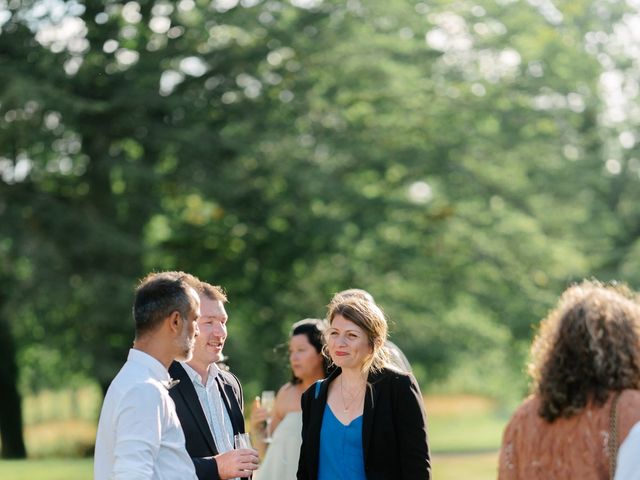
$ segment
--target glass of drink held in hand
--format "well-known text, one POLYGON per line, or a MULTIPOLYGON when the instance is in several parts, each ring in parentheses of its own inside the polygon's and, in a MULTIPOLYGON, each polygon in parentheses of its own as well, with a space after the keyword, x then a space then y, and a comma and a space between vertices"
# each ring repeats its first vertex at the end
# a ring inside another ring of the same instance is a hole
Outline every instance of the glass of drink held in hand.
POLYGON ((240 433, 235 435, 234 436, 234 445, 235 449, 251 449, 253 448, 251 444, 250 437, 249 433, 240 433))
MULTIPOLYGON (((249 433, 239 433, 234 435, 234 449, 253 449, 251 442, 249 433)), ((244 476, 241 478, 252 478, 252 472, 245 470, 243 470, 248 472, 248 475, 246 477, 244 476)))
POLYGON ((267 411, 266 428, 266 435, 264 439, 264 443, 270 443, 272 440, 271 424, 272 420, 273 408, 275 400, 275 391, 266 390, 262 392, 261 399, 261 406, 267 411))

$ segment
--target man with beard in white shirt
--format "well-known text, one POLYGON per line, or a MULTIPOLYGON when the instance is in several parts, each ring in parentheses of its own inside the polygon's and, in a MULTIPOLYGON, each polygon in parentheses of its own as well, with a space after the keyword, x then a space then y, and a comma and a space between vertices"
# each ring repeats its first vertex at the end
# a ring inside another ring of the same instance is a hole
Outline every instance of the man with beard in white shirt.
POLYGON ((173 385, 167 369, 175 359, 187 361, 191 359, 198 330, 197 320, 200 315, 200 303, 198 295, 192 286, 200 283, 194 276, 180 272, 163 272, 149 275, 142 280, 136 291, 133 313, 135 324, 135 339, 126 362, 109 387, 101 411, 96 440, 94 464, 94 480, 167 480, 171 479, 196 480, 195 468, 185 448, 185 439, 169 391, 173 385))

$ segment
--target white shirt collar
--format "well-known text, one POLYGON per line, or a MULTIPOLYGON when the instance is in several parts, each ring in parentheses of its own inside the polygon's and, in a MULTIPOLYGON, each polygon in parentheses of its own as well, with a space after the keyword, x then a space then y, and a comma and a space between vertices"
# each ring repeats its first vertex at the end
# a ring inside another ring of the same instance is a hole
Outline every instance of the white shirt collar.
MULTIPOLYGON (((203 384, 202 379, 199 373, 189 365, 185 362, 180 362, 183 367, 187 373, 192 382, 198 381, 201 384, 203 384)), ((215 363, 211 363, 209 367, 208 372, 209 373, 207 382, 208 386, 217 376, 220 371, 219 367, 215 363)))
POLYGON ((153 378, 161 382, 167 382, 171 379, 168 371, 161 362, 154 357, 138 349, 132 348, 129 352, 127 360, 136 363, 143 365, 149 369, 153 378))

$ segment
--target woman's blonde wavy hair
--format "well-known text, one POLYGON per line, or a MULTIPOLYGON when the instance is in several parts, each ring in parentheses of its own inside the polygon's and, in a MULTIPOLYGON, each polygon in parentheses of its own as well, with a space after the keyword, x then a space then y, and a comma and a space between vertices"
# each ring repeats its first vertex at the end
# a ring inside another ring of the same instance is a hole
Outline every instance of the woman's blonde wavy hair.
POLYGON ((568 288, 562 295, 557 305, 541 323, 531 348, 531 361, 528 367, 533 390, 541 399, 539 414, 551 423, 559 417, 570 417, 578 413, 590 402, 602 406, 612 392, 630 388, 636 389, 640 387, 640 307, 634 294, 626 286, 606 285, 594 280, 586 280, 568 288))

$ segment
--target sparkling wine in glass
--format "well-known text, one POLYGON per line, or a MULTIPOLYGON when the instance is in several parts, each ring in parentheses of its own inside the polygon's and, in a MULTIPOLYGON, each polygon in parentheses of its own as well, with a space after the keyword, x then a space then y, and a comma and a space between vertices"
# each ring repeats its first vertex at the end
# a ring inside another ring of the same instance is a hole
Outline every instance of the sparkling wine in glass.
POLYGON ((272 420, 273 408, 275 400, 275 392, 270 390, 266 390, 262 392, 261 399, 261 406, 267 411, 266 428, 266 435, 264 439, 265 443, 269 443, 272 441, 271 430, 271 424, 272 420))
MULTIPOLYGON (((253 449, 251 442, 249 433, 239 433, 234 435, 234 449, 253 449)), ((252 478, 253 475, 249 472, 248 476, 241 478, 252 478)))
POLYGON ((249 433, 239 433, 234 435, 234 445, 235 449, 251 449, 253 448, 251 444, 250 437, 249 433))

